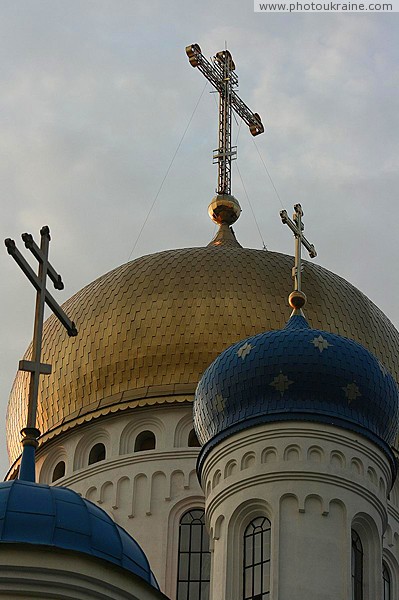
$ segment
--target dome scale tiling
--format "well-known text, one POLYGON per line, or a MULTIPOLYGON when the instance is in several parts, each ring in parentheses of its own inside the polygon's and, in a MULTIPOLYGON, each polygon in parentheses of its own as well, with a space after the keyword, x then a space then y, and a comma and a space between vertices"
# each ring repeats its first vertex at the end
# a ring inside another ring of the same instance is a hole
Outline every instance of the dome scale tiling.
MULTIPOLYGON (((62 305, 77 325, 79 336, 71 341, 56 319, 51 317, 45 322, 42 361, 53 365, 52 374, 42 379, 41 384, 37 424, 43 435, 42 442, 55 432, 96 416, 120 409, 158 403, 192 400, 197 383, 208 365, 229 345, 255 334, 283 327, 287 316, 287 298, 292 286, 291 275, 292 257, 270 251, 246 249, 239 245, 208 245, 208 247, 171 250, 142 257, 119 267, 92 282, 62 305)), ((306 313, 312 327, 340 334, 361 343, 378 357, 399 381, 399 366, 396 350, 399 344, 399 334, 382 312, 363 294, 348 282, 318 265, 305 262, 304 279, 309 300, 306 313)), ((28 388, 28 375, 19 371, 16 377, 9 401, 7 424, 8 448, 11 462, 15 461, 20 454, 19 431, 23 426, 28 388)), ((24 357, 29 358, 29 349, 24 357)))
POLYGON ((397 469, 392 447, 398 434, 399 420, 398 386, 386 368, 374 355, 361 345, 343 336, 311 328, 299 311, 295 311, 283 329, 258 334, 229 347, 207 368, 198 385, 194 403, 194 423, 198 438, 203 445, 197 466, 200 473, 207 454, 224 439, 240 431, 262 424, 287 421, 324 423, 356 432, 369 439, 385 453, 391 465, 394 480, 397 469))

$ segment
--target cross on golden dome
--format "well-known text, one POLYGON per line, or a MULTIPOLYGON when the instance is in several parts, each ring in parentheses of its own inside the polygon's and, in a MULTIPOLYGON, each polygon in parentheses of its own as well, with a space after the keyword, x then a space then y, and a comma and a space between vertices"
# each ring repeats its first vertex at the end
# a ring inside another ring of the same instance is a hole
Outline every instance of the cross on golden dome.
POLYGON ((264 128, 259 114, 252 112, 235 91, 238 87, 238 77, 235 71, 235 65, 230 52, 226 49, 216 53, 211 62, 204 56, 198 44, 192 44, 186 47, 186 53, 192 66, 197 68, 213 86, 219 95, 218 147, 213 153, 213 162, 218 165, 218 183, 215 196, 209 206, 208 212, 212 220, 219 225, 220 230, 216 237, 211 244, 216 245, 229 244, 238 245, 229 227, 240 217, 241 209, 238 200, 231 194, 231 162, 237 158, 237 146, 232 145, 232 118, 233 110, 249 127, 251 133, 254 137, 264 132, 264 128))

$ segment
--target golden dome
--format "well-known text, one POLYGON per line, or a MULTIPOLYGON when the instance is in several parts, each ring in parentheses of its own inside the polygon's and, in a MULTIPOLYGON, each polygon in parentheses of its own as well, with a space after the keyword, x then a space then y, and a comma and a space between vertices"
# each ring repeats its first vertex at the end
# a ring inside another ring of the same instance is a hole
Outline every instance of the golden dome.
MULTIPOLYGON (((203 371, 223 349, 242 338, 267 330, 282 328, 290 315, 287 298, 292 288, 291 270, 293 257, 262 250, 245 249, 230 241, 225 244, 216 243, 204 248, 178 249, 145 256, 119 267, 89 284, 64 304, 65 311, 76 323, 79 333, 77 338, 69 338, 56 318, 50 317, 45 324, 42 361, 53 365, 51 376, 42 377, 37 424, 43 434, 42 441, 71 426, 110 412, 138 406, 190 400, 203 371)), ((380 310, 365 296, 345 280, 317 265, 306 262, 303 279, 308 299, 306 315, 311 325, 355 339, 371 350, 399 380, 398 352, 399 334, 380 310)), ((7 421, 7 431, 10 460, 14 461, 20 454, 19 433, 24 424, 28 390, 28 374, 18 371, 10 397, 7 421)))

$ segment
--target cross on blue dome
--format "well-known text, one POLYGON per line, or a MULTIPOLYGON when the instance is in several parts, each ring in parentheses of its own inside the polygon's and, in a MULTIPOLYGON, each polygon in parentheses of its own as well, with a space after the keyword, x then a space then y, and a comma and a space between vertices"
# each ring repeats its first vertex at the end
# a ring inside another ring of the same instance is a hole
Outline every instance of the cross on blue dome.
POLYGON ((38 395, 38 379, 41 374, 52 372, 50 365, 41 364, 41 351, 44 308, 45 301, 66 328, 69 336, 77 336, 76 328, 48 292, 45 286, 47 273, 53 281, 56 288, 61 289, 61 278, 48 261, 48 247, 50 236, 48 226, 41 229, 41 247, 37 247, 30 234, 23 234, 22 238, 39 262, 39 273, 37 277, 17 249, 13 240, 5 240, 8 250, 37 289, 33 350, 33 361, 20 361, 20 369, 31 372, 31 380, 26 427, 21 431, 23 450, 18 480, 0 483, 0 544, 24 543, 33 546, 43 546, 86 554, 113 564, 138 576, 155 588, 159 589, 144 552, 134 539, 101 509, 72 490, 66 488, 37 484, 35 480, 35 452, 40 432, 36 427, 36 415, 38 395))
POLYGON ((399 405, 397 384, 383 364, 370 352, 358 343, 342 336, 311 328, 299 310, 294 312, 284 329, 256 335, 231 346, 222 353, 206 370, 197 387, 194 405, 194 423, 200 442, 204 445, 198 463, 200 470, 207 452, 222 440, 238 432, 260 424, 285 421, 307 421, 330 424, 359 433, 377 444, 386 454, 395 470, 395 461, 391 448, 399 429, 399 405))

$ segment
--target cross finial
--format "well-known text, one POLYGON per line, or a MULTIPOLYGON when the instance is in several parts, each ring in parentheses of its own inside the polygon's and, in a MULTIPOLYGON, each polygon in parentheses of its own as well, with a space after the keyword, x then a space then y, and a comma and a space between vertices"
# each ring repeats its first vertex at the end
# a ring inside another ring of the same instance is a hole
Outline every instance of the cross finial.
POLYGON ((37 276, 29 264, 17 248, 14 240, 8 238, 4 241, 8 252, 15 260, 37 291, 32 349, 32 360, 20 360, 19 365, 19 370, 31 372, 29 391, 27 419, 26 427, 21 431, 23 448, 24 448, 19 478, 31 481, 35 481, 34 468, 34 450, 37 446, 40 432, 36 427, 36 417, 40 375, 51 373, 51 365, 41 363, 42 338, 45 304, 47 304, 65 327, 69 336, 77 336, 77 330, 75 325, 67 316, 46 288, 47 275, 52 280, 55 288, 61 290, 64 286, 61 277, 48 261, 50 234, 49 228, 45 226, 40 230, 41 240, 40 247, 37 246, 31 234, 25 233, 21 236, 26 246, 32 253, 39 263, 37 276))
POLYGON ((235 90, 238 86, 238 78, 235 72, 235 65, 230 52, 226 49, 217 53, 211 63, 203 55, 198 44, 193 44, 185 48, 191 65, 198 68, 219 93, 219 146, 213 153, 213 162, 218 164, 218 185, 216 191, 217 195, 212 201, 208 209, 211 218, 220 225, 224 224, 231 225, 237 220, 241 212, 240 204, 231 194, 231 162, 237 158, 237 147, 232 145, 232 110, 238 114, 249 127, 251 133, 255 136, 262 133, 264 129, 262 122, 258 114, 251 111, 237 94, 235 90))
POLYGON ((309 254, 310 258, 315 258, 317 255, 314 245, 309 242, 303 234, 304 226, 302 219, 304 213, 300 204, 295 204, 294 207, 293 221, 289 218, 286 210, 280 211, 280 216, 283 224, 287 224, 294 234, 295 240, 295 262, 292 270, 292 274, 294 281, 294 290, 289 297, 289 302, 294 310, 300 310, 306 304, 306 296, 302 290, 302 259, 301 255, 302 245, 306 248, 309 254))

